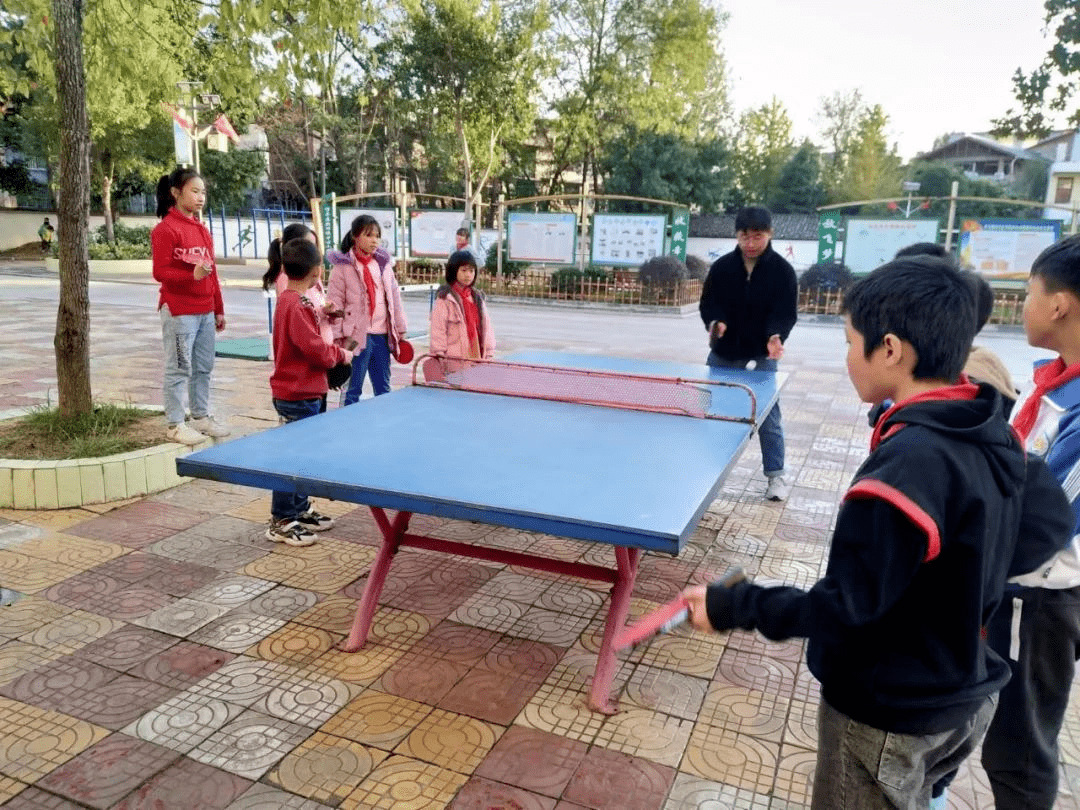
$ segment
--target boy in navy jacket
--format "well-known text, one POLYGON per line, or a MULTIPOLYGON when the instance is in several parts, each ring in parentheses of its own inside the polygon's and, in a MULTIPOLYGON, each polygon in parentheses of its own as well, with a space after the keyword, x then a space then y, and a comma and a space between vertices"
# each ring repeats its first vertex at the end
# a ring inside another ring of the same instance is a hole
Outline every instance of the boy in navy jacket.
POLYGON ((992 718, 998 692, 1009 676, 1009 665, 987 645, 984 628, 1000 602, 1007 578, 1046 561, 1071 531, 1071 514, 1060 488, 1043 463, 1028 459, 1000 412, 1000 393, 989 385, 957 384, 975 332, 974 304, 969 287, 949 261, 919 255, 895 260, 855 283, 845 297, 848 374, 864 402, 894 401, 872 432, 870 455, 857 472, 838 515, 825 576, 807 592, 793 587, 760 587, 744 581, 729 588, 716 584, 689 589, 692 624, 700 629, 756 629, 771 639, 807 636, 807 664, 822 686, 813 808, 833 810, 844 808, 927 808, 935 781, 954 770, 979 742, 992 718))

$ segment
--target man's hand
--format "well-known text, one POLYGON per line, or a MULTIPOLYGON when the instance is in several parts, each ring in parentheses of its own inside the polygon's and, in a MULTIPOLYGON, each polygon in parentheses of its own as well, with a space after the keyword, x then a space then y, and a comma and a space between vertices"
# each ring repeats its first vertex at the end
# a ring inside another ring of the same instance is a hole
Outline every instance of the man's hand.
POLYGON ((779 335, 774 333, 769 339, 767 345, 768 355, 769 359, 778 360, 782 358, 784 352, 784 348, 779 335))
POLYGON ((215 323, 216 331, 220 332, 224 330, 226 326, 226 322, 225 318, 223 314, 215 314, 215 323))
POLYGON ((714 321, 710 330, 710 338, 720 339, 726 331, 726 325, 724 322, 714 321))

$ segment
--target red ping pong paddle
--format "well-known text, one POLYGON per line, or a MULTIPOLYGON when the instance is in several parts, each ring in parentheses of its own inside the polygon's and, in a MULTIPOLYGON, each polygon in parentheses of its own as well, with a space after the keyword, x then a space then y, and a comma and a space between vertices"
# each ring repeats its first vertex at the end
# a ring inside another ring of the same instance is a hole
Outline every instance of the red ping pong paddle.
POLYGON ((413 360, 415 353, 412 345, 408 340, 400 339, 397 343, 394 355, 396 360, 403 364, 408 364, 413 360))
MULTIPOLYGON (((645 615, 637 622, 621 629, 615 636, 612 643, 615 651, 648 642, 657 636, 671 631, 689 619, 689 601, 681 593, 677 598, 663 605, 656 610, 645 615)), ((737 566, 730 570, 718 581, 726 587, 730 587, 746 578, 744 568, 737 566)))

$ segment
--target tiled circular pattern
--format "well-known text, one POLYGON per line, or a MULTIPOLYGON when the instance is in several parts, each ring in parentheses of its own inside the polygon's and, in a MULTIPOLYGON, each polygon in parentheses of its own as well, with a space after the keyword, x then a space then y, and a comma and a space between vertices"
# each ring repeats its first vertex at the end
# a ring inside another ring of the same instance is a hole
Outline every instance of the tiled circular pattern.
POLYGON ((131 670, 131 674, 168 686, 184 688, 205 677, 233 658, 231 653, 186 641, 181 641, 162 653, 155 656, 131 670))
POLYGON ((295 673, 295 668, 279 663, 242 657, 229 662, 210 674, 189 690, 191 693, 206 696, 238 705, 247 706, 264 696, 276 687, 288 683, 295 673))
POLYGON ((117 730, 134 721, 145 712, 163 702, 175 693, 174 689, 126 675, 121 676, 105 685, 76 696, 70 695, 60 703, 59 710, 104 727, 117 730))
POLYGON ((239 653, 258 643, 285 625, 287 620, 234 611, 201 628, 190 636, 190 640, 210 646, 239 653))
POLYGON ((122 734, 113 734, 85 751, 38 782, 42 787, 71 799, 98 807, 110 807, 181 755, 175 752, 122 734))
POLYGON ((535 608, 530 608, 515 622, 508 632, 514 636, 563 647, 569 647, 579 638, 590 622, 590 618, 586 616, 578 616, 535 608))
POLYGON ((247 609, 252 613, 290 620, 318 602, 322 596, 311 591, 292 588, 285 586, 277 586, 252 600, 247 609))
POLYGON ((349 633, 357 610, 357 600, 343 596, 331 596, 296 617, 293 621, 298 624, 319 628, 334 633, 345 635, 349 633))
POLYGON ((777 769, 776 782, 773 793, 794 803, 809 805, 816 766, 816 753, 813 751, 785 745, 782 749, 777 769))
POLYGON ((169 569, 150 576, 138 583, 142 586, 156 591, 160 591, 175 597, 188 596, 190 592, 202 587, 219 575, 219 571, 215 568, 190 562, 177 562, 169 569))
POLYGON ((48 535, 18 544, 18 552, 81 569, 89 568, 126 553, 127 549, 116 544, 81 538, 75 536, 59 534, 60 535, 48 535))
POLYGON ((16 701, 0 698, 0 761, 5 775, 23 782, 32 783, 109 734, 106 729, 54 712, 33 707, 16 701))
POLYGON ((143 715, 138 721, 123 731, 139 738, 182 753, 188 752, 223 726, 241 710, 237 707, 200 695, 182 693, 143 715))
POLYGON ((136 624, 180 637, 185 637, 226 612, 227 608, 198 602, 186 598, 182 598, 136 620, 136 624))
POLYGON ((562 651, 549 645, 518 638, 503 638, 497 642, 484 658, 483 667, 497 673, 511 675, 516 678, 546 677, 561 659, 562 651))
POLYGON ((735 807, 741 810, 769 810, 773 807, 771 797, 717 782, 696 777, 690 774, 681 773, 676 776, 674 784, 663 810, 730 810, 735 807))
POLYGON ((423 719, 414 731, 396 748, 396 753, 412 756, 461 773, 470 774, 493 746, 501 730, 475 719, 435 709, 423 719))
POLYGON ((4 775, 0 775, 0 803, 9 799, 26 789, 27 785, 4 775))
POLYGON ((37 593, 74 576, 80 572, 77 568, 45 560, 41 560, 28 557, 26 565, 11 571, 5 571, 2 576, 6 587, 22 593, 31 594, 37 593))
POLYGON ((603 608, 605 600, 603 595, 594 590, 579 586, 569 581, 558 581, 551 583, 545 583, 547 586, 536 603, 538 607, 576 616, 592 617, 603 608))
POLYGON ((432 622, 428 617, 421 614, 389 607, 380 606, 375 613, 369 635, 369 642, 374 641, 380 644, 405 651, 412 648, 415 643, 431 632, 432 622))
POLYGON ((469 671, 437 704, 439 708, 499 725, 507 726, 513 721, 539 688, 542 678, 508 678, 506 674, 491 672, 478 667, 469 671))
POLYGON ((468 666, 441 659, 432 659, 416 653, 406 653, 383 675, 378 684, 380 690, 408 698, 436 704, 468 671, 468 666))
POLYGON ((631 757, 601 748, 593 748, 587 755, 562 796, 567 801, 599 810, 642 810, 660 805, 674 780, 674 770, 659 764, 638 758, 631 757))
POLYGON ((332 649, 313 660, 305 663, 304 667, 312 671, 353 684, 368 685, 382 675, 404 654, 401 650, 375 643, 369 640, 361 649, 353 653, 332 649))
POLYGON ((41 597, 27 595, 0 610, 0 635, 13 638, 29 633, 63 616, 74 612, 71 608, 52 603, 41 597))
POLYGON ((268 776, 269 781, 289 791, 325 803, 336 805, 349 795, 385 756, 385 752, 373 752, 358 743, 328 734, 317 732, 286 756, 268 776))
POLYGON ((497 596, 492 596, 476 593, 447 617, 452 621, 483 628, 495 632, 505 632, 510 630, 527 609, 519 603, 507 600, 497 596))
POLYGON ((67 652, 76 650, 93 640, 101 637, 122 626, 119 622, 82 611, 77 610, 55 620, 31 633, 24 634, 20 639, 39 646, 67 652))
POLYGON ((309 799, 262 784, 256 784, 241 797, 229 805, 227 810, 326 810, 327 806, 309 799))
POLYGON ((11 641, 0 646, 0 687, 7 685, 26 673, 39 668, 63 655, 63 652, 48 650, 34 645, 19 641, 11 641))
POLYGON ((285 583, 287 579, 302 572, 305 568, 305 562, 303 558, 274 553, 265 556, 260 559, 250 563, 244 567, 243 573, 254 578, 260 578, 285 583))
POLYGON ((278 718, 314 728, 317 728, 346 704, 352 695, 344 682, 326 678, 320 678, 307 673, 303 678, 275 687, 258 704, 261 711, 278 718))
POLYGON ((182 757, 174 764, 124 799, 114 810, 155 810, 159 808, 219 808, 228 805, 250 787, 251 782, 226 772, 182 757))
POLYGON ((432 532, 431 536, 443 539, 467 542, 474 542, 479 541, 494 531, 494 527, 484 524, 466 521, 448 520, 432 532))
POLYGON ((250 601, 263 594, 274 587, 274 583, 266 580, 235 574, 222 574, 212 581, 188 594, 188 598, 200 601, 232 608, 250 601))
POLYGON ((422 703, 372 690, 368 690, 352 701, 322 726, 324 732, 385 750, 391 750, 409 735, 413 730, 431 711, 431 707, 422 703))
POLYGON ((310 729, 282 720, 268 717, 254 712, 247 712, 236 720, 221 728, 187 754, 190 758, 248 779, 257 780, 272 766, 311 734, 310 729))
POLYGON ((290 623, 258 643, 249 653, 270 661, 274 661, 296 665, 301 665, 313 660, 334 647, 335 638, 323 630, 290 623))
POLYGON ((552 799, 532 794, 519 788, 474 776, 462 788, 450 806, 450 810, 488 810, 492 808, 514 808, 514 810, 548 810, 552 805, 552 799))
POLYGON ((637 668, 627 684, 623 700, 639 707, 691 720, 697 719, 709 684, 705 679, 688 676, 678 672, 642 665, 637 668))
POLYGON ((693 721, 670 716, 649 710, 629 708, 621 711, 609 718, 594 740, 594 744, 612 750, 639 757, 675 768, 680 763, 693 727, 693 721))
POLYGON ((768 793, 772 790, 778 756, 779 744, 738 733, 730 729, 724 729, 700 723, 693 729, 682 766, 682 770, 704 778, 725 783, 760 793, 768 793))
POLYGON ((81 806, 60 797, 48 793, 33 786, 25 788, 9 802, 4 805, 6 810, 82 810, 81 806))
POLYGON ((477 593, 486 596, 514 601, 528 605, 536 601, 544 590, 551 584, 549 581, 519 574, 507 570, 499 573, 480 588, 477 593))
POLYGON ((446 620, 440 623, 432 630, 421 638, 412 646, 410 653, 430 656, 471 666, 480 661, 499 641, 500 635, 491 631, 481 628, 446 620))
MULTIPOLYGON (((784 731, 784 742, 812 750, 817 750, 817 724, 818 702, 809 702, 792 698, 790 702, 790 707, 784 731)), ((1068 761, 1063 752, 1062 757, 1063 761, 1068 761)))
POLYGON ((53 586, 45 591, 41 595, 50 601, 81 609, 89 609, 97 601, 123 587, 121 581, 109 576, 89 571, 80 574, 53 586))
POLYGON ((382 763, 339 806, 345 810, 443 810, 461 787, 468 780, 466 776, 430 764, 395 755, 382 763))

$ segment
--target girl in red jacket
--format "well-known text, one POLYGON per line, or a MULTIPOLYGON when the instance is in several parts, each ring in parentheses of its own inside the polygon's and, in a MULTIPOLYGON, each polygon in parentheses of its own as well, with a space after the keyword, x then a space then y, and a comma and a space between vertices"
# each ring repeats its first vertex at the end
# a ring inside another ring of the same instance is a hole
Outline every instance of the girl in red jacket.
POLYGON ((215 332, 226 328, 222 297, 216 273, 213 244, 209 230, 198 219, 206 197, 204 181, 192 168, 178 168, 159 180, 157 191, 157 214, 161 220, 151 233, 153 275, 160 285, 158 308, 161 316, 164 353, 164 381, 163 396, 168 440, 194 446, 209 437, 228 436, 230 431, 214 418, 210 410, 210 379, 215 357, 215 332), (190 422, 185 422, 187 404, 190 408, 190 422))
POLYGON ((446 265, 446 284, 438 290, 430 320, 430 347, 432 354, 454 358, 489 359, 494 352, 495 338, 482 293, 474 288, 477 272, 474 255, 469 251, 459 250, 451 254, 446 265))

